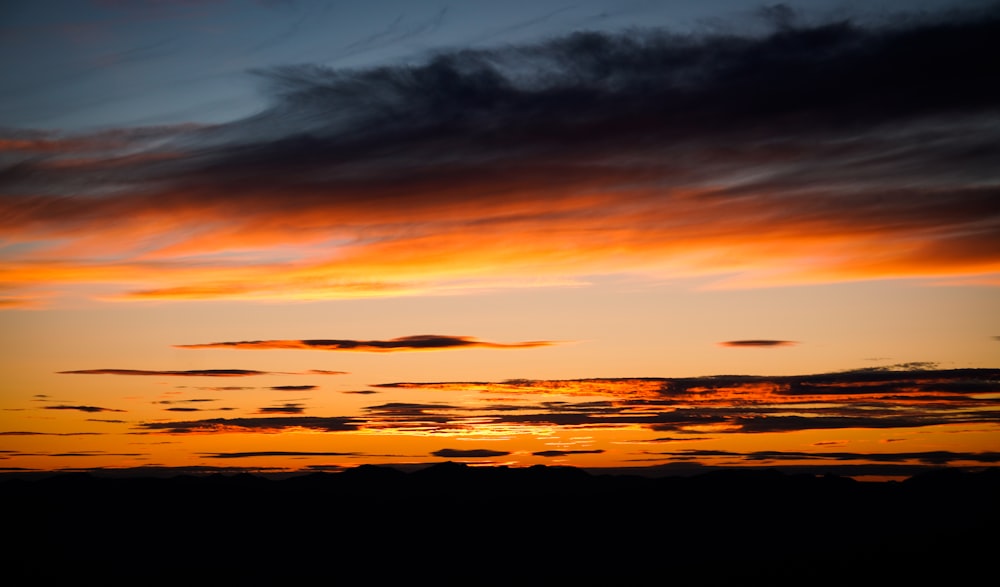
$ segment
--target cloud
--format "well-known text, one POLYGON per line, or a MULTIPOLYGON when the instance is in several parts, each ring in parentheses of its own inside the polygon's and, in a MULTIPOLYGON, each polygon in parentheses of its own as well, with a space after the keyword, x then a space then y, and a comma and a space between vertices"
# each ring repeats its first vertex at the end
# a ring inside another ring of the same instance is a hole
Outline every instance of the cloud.
POLYGON ((168 376, 191 377, 239 377, 244 376, 267 375, 272 373, 262 371, 239 369, 214 369, 171 371, 120 369, 92 369, 88 370, 59 371, 60 374, 86 374, 109 375, 148 376, 168 376))
POLYGON ((500 343, 481 341, 465 336, 415 335, 386 340, 353 340, 331 339, 289 340, 267 340, 207 343, 203 344, 175 345, 175 348, 198 349, 289 349, 312 350, 343 350, 350 351, 383 352, 413 350, 433 350, 476 347, 495 348, 530 348, 555 344, 548 341, 534 341, 514 343, 500 343))
POLYGON ((283 385, 279 386, 273 386, 268 389, 278 391, 303 391, 314 390, 319 387, 315 385, 283 385))
POLYGON ((761 348, 787 346, 791 346, 797 344, 795 341, 760 339, 753 339, 749 340, 736 340, 720 342, 720 345, 729 347, 746 348, 761 348))
POLYGON ((106 131, 83 136, 41 135, 24 144, 24 131, 6 131, 8 165, 0 171, 0 239, 9 245, 0 278, 8 299, 21 300, 90 283, 106 284, 114 300, 313 299, 442 294, 508 287, 580 284, 586 275, 632 272, 701 277, 711 287, 749 287, 893 278, 994 279, 1000 272, 1000 175, 995 164, 1000 86, 992 57, 1000 51, 1000 10, 988 7, 892 19, 876 25, 847 20, 803 24, 783 16, 767 34, 679 34, 656 28, 619 33, 581 32, 522 45, 435 51, 400 64, 345 70, 310 64, 257 70, 271 105, 251 117, 214 126, 106 131))
POLYGON ((664 443, 683 442, 687 442, 703 440, 711 440, 711 437, 700 437, 696 438, 688 437, 661 437, 653 439, 642 442, 655 443, 664 443))
POLYGON ((558 457, 581 454, 599 454, 605 452, 604 450, 600 449, 594 450, 550 450, 535 452, 531 454, 535 456, 550 457, 558 457))
POLYGON ((101 451, 83 451, 81 452, 48 453, 44 456, 55 457, 142 457, 147 456, 143 453, 116 453, 101 451))
POLYGON ((137 425, 137 430, 142 431, 175 434, 204 433, 234 433, 257 432, 273 433, 299 429, 326 432, 349 431, 358 430, 362 423, 359 419, 350 417, 330 417, 287 416, 283 417, 237 418, 217 418, 201 420, 165 422, 143 422, 137 425))
POLYGON ((107 412, 126 412, 126 410, 106 408, 94 406, 82 405, 57 405, 53 406, 46 406, 42 409, 51 410, 76 410, 90 413, 107 412))
POLYGON ((485 449, 446 449, 435 450, 431 455, 444 458, 487 458, 505 456, 511 454, 510 452, 485 449))
POLYGON ((277 406, 262 407, 256 412, 259 414, 300 414, 304 412, 305 408, 302 404, 296 403, 287 403, 277 406))
POLYGON ((899 463, 915 462, 924 464, 945 465, 958 461, 967 461, 990 464, 1000 462, 1000 452, 967 452, 935 451, 888 453, 776 451, 737 452, 714 450, 685 450, 668 453, 659 453, 666 456, 696 457, 703 458, 733 457, 745 461, 809 461, 813 463, 824 460, 843 461, 857 461, 899 463))
POLYGON ((944 425, 1000 424, 996 393, 1000 390, 1000 369, 908 370, 866 370, 795 376, 731 376, 672 378, 554 380, 510 380, 499 382, 392 383, 378 387, 429 389, 467 394, 476 392, 502 395, 506 401, 464 405, 390 403, 368 407, 365 427, 372 429, 397 429, 427 432, 461 431, 469 433, 516 429, 541 430, 555 426, 583 429, 638 427, 675 434, 660 441, 719 437, 723 435, 859 428, 878 429, 900 429, 944 425))
MULTIPOLYGON (((91 432, 71 432, 67 433, 47 432, 25 431, 0 431, 0 436, 78 436, 101 435, 105 433, 91 432)), ((89 419, 86 421, 94 421, 89 419)))
MULTIPOLYGON (((275 372, 241 369, 217 369, 183 370, 178 371, 170 370, 145 370, 123 369, 89 369, 87 370, 80 370, 58 371, 59 374, 117 375, 136 376, 166 376, 189 377, 236 377, 266 375, 338 375, 347 373, 339 371, 311 370, 300 372, 275 372)), ((220 390, 252 389, 247 387, 213 387, 199 389, 220 390)))
POLYGON ((326 456, 347 457, 358 456, 358 453, 348 452, 321 452, 299 451, 257 451, 255 452, 234 452, 212 453, 201 453, 198 455, 207 458, 225 459, 242 458, 249 458, 279 456, 286 457, 307 457, 326 456))
MULTIPOLYGON (((165 408, 165 411, 178 412, 190 412, 213 411, 232 411, 237 408, 230 407, 203 408, 184 406, 173 407, 165 408)), ((172 403, 170 402, 158 402, 161 403, 172 403)))

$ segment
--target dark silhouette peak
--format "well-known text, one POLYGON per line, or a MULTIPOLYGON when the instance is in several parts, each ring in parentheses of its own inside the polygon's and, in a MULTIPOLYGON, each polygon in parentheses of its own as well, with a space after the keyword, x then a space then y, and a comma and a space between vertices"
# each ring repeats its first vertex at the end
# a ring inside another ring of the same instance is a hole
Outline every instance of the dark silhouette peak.
POLYGON ((456 476, 466 474, 473 468, 466 464, 449 460, 444 462, 434 464, 422 469, 418 470, 415 474, 419 476, 456 476))

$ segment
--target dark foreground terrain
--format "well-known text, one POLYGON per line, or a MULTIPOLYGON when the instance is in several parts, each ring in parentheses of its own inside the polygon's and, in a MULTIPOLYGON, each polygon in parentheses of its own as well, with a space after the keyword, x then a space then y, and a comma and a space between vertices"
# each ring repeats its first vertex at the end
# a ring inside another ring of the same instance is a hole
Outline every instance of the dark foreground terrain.
POLYGON ((714 472, 696 476, 655 478, 595 474, 563 467, 475 468, 446 463, 409 473, 390 468, 363 466, 340 473, 319 473, 274 480, 247 474, 117 478, 68 473, 35 480, 0 479, 3 516, 2 574, 19 586, 66 581, 94 584, 289 584, 307 581, 321 584, 574 585, 840 585, 971 584, 995 575, 1000 552, 1000 470, 972 473, 947 470, 918 475, 901 482, 861 483, 845 477, 790 475, 771 470, 714 472))

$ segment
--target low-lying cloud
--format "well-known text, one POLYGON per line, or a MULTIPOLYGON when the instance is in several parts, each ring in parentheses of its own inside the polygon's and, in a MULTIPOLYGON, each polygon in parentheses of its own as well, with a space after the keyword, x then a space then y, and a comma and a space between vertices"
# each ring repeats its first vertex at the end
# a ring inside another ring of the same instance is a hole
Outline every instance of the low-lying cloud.
POLYGON ((437 350, 461 348, 530 348, 553 345, 551 341, 533 341, 510 343, 501 343, 478 340, 468 336, 415 335, 385 340, 317 339, 295 340, 267 340, 220 342, 197 344, 175 345, 175 348, 196 349, 220 349, 285 350, 289 349, 302 350, 383 352, 422 350, 437 350))
POLYGON ((746 340, 735 340, 720 342, 721 346, 740 348, 764 348, 790 346, 797 344, 795 341, 763 339, 750 339, 746 340))
POLYGON ((208 453, 201 453, 198 455, 205 458, 224 459, 254 458, 263 457, 338 457, 351 457, 358 456, 359 453, 349 452, 330 452, 308 451, 252 451, 248 452, 230 452, 208 453))
POLYGON ((274 433, 298 430, 309 430, 325 432, 352 431, 360 429, 363 422, 359 419, 354 417, 279 416, 277 417, 242 418, 217 418, 201 420, 164 422, 160 421, 138 423, 137 428, 140 434, 144 431, 175 434, 218 433, 238 433, 255 432, 274 433))
POLYGON ((445 448, 430 453, 434 456, 445 458, 456 458, 460 459, 469 458, 490 458, 506 456, 512 454, 507 451, 500 451, 488 449, 456 449, 445 448))
MULTIPOLYGON (((125 369, 88 369, 84 370, 77 370, 59 371, 58 374, 110 375, 133 376, 161 376, 184 377, 239 377, 269 375, 338 375, 344 374, 348 372, 321 370, 310 370, 302 372, 276 372, 245 369, 211 369, 189 370, 147 370, 125 369)), ((211 390, 236 389, 250 389, 243 387, 215 387, 211 390)))
MULTIPOLYGON (((536 434, 555 428, 583 430, 640 428, 668 434, 649 441, 655 443, 719 438, 725 435, 856 429, 903 430, 945 425, 967 428, 1000 425, 1000 369, 905 370, 878 369, 795 376, 722 376, 710 377, 554 380, 511 380, 496 382, 391 383, 379 387, 395 389, 421 389, 462 395, 462 402, 385 402, 362 407, 360 416, 301 417, 305 405, 292 401, 260 409, 260 417, 139 423, 135 430, 147 433, 212 433, 279 432, 301 429, 325 432, 360 431, 377 434, 511 434, 517 431, 536 434), (274 413, 291 414, 283 417, 264 417, 274 413)), ((541 456, 558 456, 557 452, 547 452, 541 456)))
POLYGON ((125 412, 126 410, 108 408, 95 406, 83 405, 57 405, 53 406, 46 406, 42 409, 51 410, 75 410, 89 413, 112 412, 125 412))
POLYGON ((240 377, 272 374, 270 372, 242 369, 212 369, 175 371, 171 370, 145 370, 123 369, 89 369, 87 370, 80 370, 60 371, 59 374, 117 375, 132 376, 166 376, 189 377, 240 377))
POLYGON ((270 406, 259 408, 257 412, 259 414, 299 414, 304 413, 306 407, 302 404, 293 402, 288 402, 283 404, 275 406, 270 406))

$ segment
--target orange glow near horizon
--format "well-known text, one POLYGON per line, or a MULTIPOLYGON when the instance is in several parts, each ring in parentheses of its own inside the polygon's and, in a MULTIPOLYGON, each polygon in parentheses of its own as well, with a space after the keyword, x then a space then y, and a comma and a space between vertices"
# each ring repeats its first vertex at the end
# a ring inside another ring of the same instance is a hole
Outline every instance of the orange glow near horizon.
MULTIPOLYGON (((805 217, 775 214, 766 195, 731 200, 714 197, 712 187, 690 192, 589 193, 585 187, 581 196, 544 199, 521 196, 477 203, 483 210, 451 205, 438 193, 430 200, 441 204, 418 205, 397 218, 384 210, 323 205, 322 200, 306 201, 304 208, 276 217, 273 204, 256 209, 190 197, 140 198, 135 202, 97 197, 92 211, 51 200, 7 211, 19 221, 4 223, 0 230, 8 245, 25 251, 11 256, 0 274, 4 287, 41 292, 71 288, 76 284, 112 284, 123 291, 107 299, 326 299, 444 292, 460 280, 473 289, 480 283, 518 283, 535 274, 564 279, 609 272, 713 277, 708 287, 745 287, 843 282, 877 278, 948 278, 990 277, 1000 273, 1000 260, 980 253, 981 238, 934 233, 926 227, 858 222, 861 218, 805 217)), ((266 194, 252 196, 261 203, 266 194)))
MULTIPOLYGON (((833 464, 858 467, 854 475, 892 477, 890 464, 901 468, 895 476, 906 476, 905 467, 950 462, 975 467, 1000 463, 1000 453, 983 451, 1000 432, 995 393, 972 395, 958 389, 998 389, 1000 374, 960 374, 874 371, 799 378, 730 378, 510 381, 490 383, 401 383, 378 386, 384 390, 349 413, 320 417, 294 413, 274 416, 253 415, 238 407, 250 398, 259 405, 283 396, 287 406, 307 405, 312 413, 328 401, 294 399, 309 389, 260 393, 277 386, 244 386, 245 400, 232 396, 224 412, 221 399, 199 398, 186 389, 170 392, 166 400, 134 404, 126 410, 102 406, 72 405, 42 396, 13 416, 36 431, 3 431, 7 444, 19 447, 4 458, 17 469, 74 469, 80 467, 233 467, 263 471, 337 470, 363 463, 398 464, 453 460, 484 465, 527 466, 538 464, 566 464, 596 468, 672 466, 812 466, 833 464), (161 417, 163 406, 199 406, 171 417, 161 417), (72 437, 74 450, 56 450, 72 437), (883 472, 865 474, 866 466, 883 472)), ((208 390, 195 395, 221 394, 208 390)))

